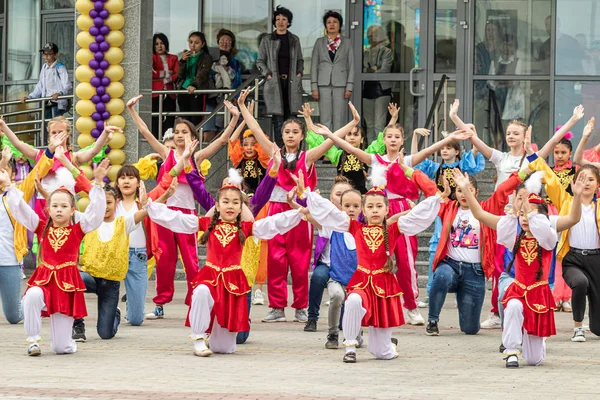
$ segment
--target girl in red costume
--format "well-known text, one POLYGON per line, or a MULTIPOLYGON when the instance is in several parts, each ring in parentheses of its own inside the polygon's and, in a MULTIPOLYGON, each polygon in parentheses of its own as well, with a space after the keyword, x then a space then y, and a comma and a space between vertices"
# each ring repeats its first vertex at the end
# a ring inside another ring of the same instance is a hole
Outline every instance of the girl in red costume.
MULTIPOLYGON (((382 156, 375 154, 369 154, 362 150, 353 146, 344 140, 336 138, 326 133, 321 133, 330 139, 341 149, 356 156, 360 161, 372 167, 382 165, 387 167, 386 175, 388 184, 386 188, 389 204, 390 216, 410 209, 409 200, 418 200, 418 189, 405 174, 396 162, 404 143, 404 131, 401 125, 387 125, 383 132, 386 149, 386 154, 382 156)), ((401 234, 396 238, 397 242, 393 247, 397 268, 396 276, 403 292, 404 307, 407 311, 408 324, 417 325, 423 325, 424 321, 417 307, 416 300, 419 292, 418 285, 418 277, 416 269, 416 260, 418 248, 417 237, 409 235, 401 234)), ((466 131, 458 131, 417 154, 404 157, 404 161, 408 167, 417 165, 430 155, 438 151, 453 140, 460 141, 469 138, 472 134, 466 131)))
MULTIPOLYGON (((188 284, 188 290, 185 300, 186 305, 190 305, 192 290, 191 283, 198 271, 197 239, 194 234, 175 233, 164 227, 160 226, 156 228, 156 234, 159 239, 158 249, 162 250, 153 253, 157 261, 156 270, 156 295, 153 299, 156 306, 154 311, 145 316, 149 319, 157 319, 164 318, 164 305, 172 301, 174 293, 174 281, 178 252, 181 256, 188 284)), ((127 108, 140 132, 160 157, 165 160, 157 180, 160 183, 164 171, 169 172, 177 163, 182 156, 186 146, 186 137, 196 138, 196 128, 192 123, 186 120, 178 119, 175 123, 173 134, 176 150, 170 149, 158 141, 135 110, 133 106, 144 96, 140 95, 127 101, 127 108)), ((167 202, 167 206, 174 210, 178 210, 188 214, 196 214, 193 194, 185 176, 185 172, 181 171, 177 178, 178 184, 175 193, 167 202)), ((209 145, 196 153, 196 165, 200 165, 202 160, 207 158, 225 144, 227 140, 237 123, 239 115, 232 112, 232 118, 228 127, 219 138, 215 140, 209 145)))
MULTIPOLYGON (((271 309, 262 322, 286 322, 284 309, 287 305, 287 288, 288 266, 291 271, 294 300, 292 307, 296 309, 294 321, 305 323, 308 319, 306 309, 308 305, 308 270, 311 258, 313 229, 308 222, 302 221, 296 227, 284 235, 278 235, 268 242, 268 260, 267 277, 269 305, 271 309)), ((315 148, 306 151, 302 151, 305 134, 305 128, 303 122, 297 119, 289 119, 283 123, 282 132, 284 144, 282 151, 283 162, 278 174, 278 181, 271 195, 268 215, 271 216, 291 209, 287 202, 287 194, 295 185, 292 175, 298 176, 299 171, 303 171, 303 182, 306 187, 315 188, 317 184, 317 179, 314 162, 322 157, 333 145, 333 141, 327 140, 315 148)), ((264 152, 270 152, 273 145, 245 105, 245 100, 249 92, 245 91, 239 96, 238 105, 246 123, 264 152)), ((361 119, 355 117, 351 122, 335 133, 341 140, 361 119)))
MULTIPOLYGON (((386 220, 390 210, 386 193, 382 188, 385 184, 385 166, 377 165, 372 168, 372 182, 374 186, 363 198, 362 211, 366 220, 366 225, 351 219, 347 214, 319 195, 309 190, 306 196, 308 209, 315 220, 322 226, 338 232, 350 232, 355 238, 358 262, 358 266, 347 286, 348 295, 342 322, 346 352, 343 361, 349 363, 356 363, 356 349, 362 325, 368 328, 368 351, 377 358, 389 360, 398 357, 396 349, 397 340, 392 339, 392 328, 404 325, 404 320, 399 297, 402 293, 396 277, 392 274, 393 264, 391 256, 397 243, 397 239, 401 234, 415 235, 429 227, 436 218, 443 196, 437 194, 426 199, 405 215, 396 215, 386 220)), ((420 171, 409 171, 413 179, 429 179, 420 171)), ((305 191, 300 186, 299 191, 305 191)))
MULTIPOLYGON (((85 234, 98 228, 102 223, 106 206, 105 193, 102 188, 108 167, 108 160, 104 160, 94 171, 94 185, 89 194, 90 202, 84 213, 76 215, 75 197, 67 188, 60 188, 51 193, 48 199, 48 220, 41 219, 22 199, 22 193, 12 185, 7 192, 7 202, 15 218, 29 230, 34 231, 40 239, 40 249, 39 264, 28 282, 28 288, 23 299, 24 317, 24 326, 28 336, 27 340, 30 344, 28 350, 29 356, 37 356, 41 354, 39 343, 43 316, 50 316, 51 334, 51 347, 56 354, 75 353, 77 347, 71 336, 74 319, 83 318, 88 314, 83 293, 86 289, 77 268, 80 246, 85 234)), ((0 179, 4 185, 10 185, 7 174, 1 172, 0 179)))
MULTIPOLYGON (((579 222, 581 215, 581 203, 580 198, 587 181, 586 171, 580 173, 575 184, 571 185, 575 200, 569 214, 565 216, 552 216, 548 219, 548 210, 546 202, 537 194, 541 191, 541 175, 533 175, 525 184, 529 192, 527 200, 519 204, 515 201, 512 211, 501 217, 485 212, 470 192, 466 189, 466 198, 475 217, 482 223, 498 231, 497 242, 513 250, 514 258, 508 268, 515 268, 515 281, 508 287, 502 300, 504 308, 504 329, 502 337, 507 368, 518 368, 518 347, 522 345, 524 359, 529 365, 536 366, 544 361, 546 354, 545 338, 556 335, 554 316, 555 304, 551 290, 547 280, 552 260, 552 253, 558 241, 558 232, 567 230, 579 222), (517 234, 519 225, 522 230, 517 234)), ((469 179, 458 172, 454 175, 456 184, 468 189, 469 179)))
POLYGON ((204 232, 199 243, 207 245, 207 257, 205 266, 201 268, 192 283, 194 289, 189 314, 189 323, 192 329, 191 338, 195 341, 193 354, 203 357, 216 353, 233 353, 236 349, 236 332, 249 331, 248 304, 247 294, 251 289, 240 264, 246 238, 252 236, 256 239, 270 239, 279 234, 284 234, 297 225, 302 217, 297 210, 292 210, 254 222, 251 211, 244 205, 243 195, 239 188, 243 180, 234 168, 229 179, 219 191, 218 200, 211 216, 199 217, 172 210, 161 204, 151 202, 147 207, 150 218, 158 224, 169 227, 173 232, 193 234, 199 231, 204 232), (210 333, 210 349, 206 346, 207 333, 210 333))

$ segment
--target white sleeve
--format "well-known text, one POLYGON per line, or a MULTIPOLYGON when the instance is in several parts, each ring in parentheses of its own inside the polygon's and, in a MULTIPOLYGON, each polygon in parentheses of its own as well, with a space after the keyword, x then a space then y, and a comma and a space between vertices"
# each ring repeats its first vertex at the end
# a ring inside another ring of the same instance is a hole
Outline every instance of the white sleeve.
POLYGON ((495 149, 492 149, 492 154, 490 158, 490 162, 491 162, 496 166, 494 167, 499 168, 502 161, 503 155, 503 153, 495 149))
POLYGON ((140 226, 141 222, 137 224, 135 222, 135 213, 125 218, 126 234, 129 235, 140 226))
POLYGON ((558 235, 555 228, 553 228, 549 219, 543 215, 540 215, 536 210, 528 215, 529 226, 531 233, 536 239, 542 248, 549 250, 553 250, 558 242, 558 235))
POLYGON ((321 226, 326 227, 334 231, 343 232, 347 232, 350 225, 350 218, 346 213, 338 209, 328 200, 316 193, 312 192, 307 192, 307 206, 312 216, 321 226))
POLYGON ((35 231, 38 226, 40 220, 39 217, 35 212, 23 199, 23 192, 11 185, 7 192, 6 198, 9 210, 14 219, 30 231, 35 231))
POLYGON ((302 219, 302 215, 296 210, 290 210, 285 212, 273 215, 254 222, 253 229, 253 236, 256 238, 267 240, 271 239, 278 234, 284 234, 298 225, 302 219))
POLYGON ((428 197, 415 206, 408 214, 399 217, 398 225, 400 232, 408 236, 414 236, 428 228, 434 221, 439 212, 441 200, 441 196, 439 193, 434 196, 428 197))
POLYGON ((89 196, 90 202, 84 212, 80 217, 80 221, 81 229, 85 234, 99 228, 103 221, 106 208, 106 198, 104 189, 94 184, 90 191, 89 196))
MULTIPOLYGON (((550 222, 551 227, 555 230, 557 230, 557 225, 558 219, 561 217, 557 215, 550 215, 548 218, 550 222)), ((559 234, 562 233, 557 231, 557 234, 559 234)))
POLYGON ((502 245, 511 251, 514 247, 516 239, 517 233, 517 217, 511 214, 508 214, 501 217, 497 224, 497 243, 502 245))
POLYGON ((199 221, 197 216, 193 214, 185 214, 180 211, 171 210, 164 204, 150 201, 145 207, 151 220, 156 223, 176 233, 183 233, 190 234, 198 232, 199 228, 199 221))
POLYGON ((409 155, 404 157, 404 162, 406 165, 407 166, 411 168, 413 167, 412 159, 412 155, 409 155))

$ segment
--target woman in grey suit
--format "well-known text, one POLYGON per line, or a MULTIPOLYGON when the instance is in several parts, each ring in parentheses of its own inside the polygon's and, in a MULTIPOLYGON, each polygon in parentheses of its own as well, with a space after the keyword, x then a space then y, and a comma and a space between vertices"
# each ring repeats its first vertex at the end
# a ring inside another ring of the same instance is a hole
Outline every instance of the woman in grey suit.
POLYGON ((323 17, 323 21, 327 34, 316 40, 312 53, 311 80, 312 97, 319 101, 320 117, 320 122, 333 131, 340 129, 348 122, 347 109, 347 102, 352 94, 354 82, 354 61, 351 40, 339 34, 343 25, 343 17, 337 12, 328 10, 323 17))

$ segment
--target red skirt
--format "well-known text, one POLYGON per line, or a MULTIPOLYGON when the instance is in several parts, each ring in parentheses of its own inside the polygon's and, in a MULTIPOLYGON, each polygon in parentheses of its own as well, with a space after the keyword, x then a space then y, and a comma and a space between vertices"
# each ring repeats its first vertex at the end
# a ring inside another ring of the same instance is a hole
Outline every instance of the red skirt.
POLYGON ((87 316, 87 310, 84 295, 86 288, 78 270, 76 266, 70 266, 53 270, 43 265, 39 265, 35 270, 28 282, 28 287, 40 287, 44 293, 44 301, 46 306, 46 310, 42 312, 42 316, 47 317, 56 313, 61 313, 77 319, 83 318, 87 316))
POLYGON ((541 337, 548 337, 556 335, 554 312, 556 308, 553 295, 547 281, 536 282, 528 287, 515 280, 506 290, 502 303, 505 307, 510 299, 518 299, 523 303, 524 315, 523 327, 529 334, 541 337))
POLYGON ((366 285, 357 285, 351 286, 354 276, 349 283, 347 287, 348 295, 355 293, 361 296, 363 304, 362 306, 367 310, 365 316, 363 317, 361 325, 365 327, 372 326, 378 328, 384 328, 397 327, 405 324, 400 298, 401 292, 397 290, 398 286, 395 276, 391 273, 383 273, 377 276, 379 284, 386 283, 382 286, 387 289, 387 295, 378 295, 373 287, 373 277, 369 277, 366 285))

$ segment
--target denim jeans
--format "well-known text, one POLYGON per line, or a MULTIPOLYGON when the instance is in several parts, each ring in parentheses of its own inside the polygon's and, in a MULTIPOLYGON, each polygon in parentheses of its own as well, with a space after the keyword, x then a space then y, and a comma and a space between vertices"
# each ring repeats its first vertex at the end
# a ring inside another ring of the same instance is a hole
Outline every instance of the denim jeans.
POLYGON ((126 318, 129 323, 134 326, 139 326, 144 322, 145 314, 145 303, 148 284, 147 257, 147 253, 146 248, 129 248, 129 266, 125 281, 125 285, 127 297, 127 303, 126 318))
POLYGON ((503 326, 504 318, 504 307, 501 302, 508 287, 513 283, 515 279, 505 272, 502 272, 499 278, 498 285, 499 296, 498 297, 498 305, 499 315, 501 319, 503 326))
POLYGON ((23 311, 21 303, 21 297, 22 293, 21 284, 22 278, 20 265, 16 265, 12 266, 0 266, 0 296, 2 303, 2 307, 5 318, 11 324, 16 324, 23 319, 23 311))
MULTIPOLYGON (((117 314, 117 310, 119 299, 120 282, 96 278, 85 272, 80 272, 82 278, 86 286, 86 293, 96 293, 98 297, 98 314, 97 331, 99 336, 103 339, 111 339, 116 335, 120 322, 120 314, 117 314)), ((83 324, 83 319, 74 321, 74 325, 83 324)))
MULTIPOLYGON (((249 336, 250 332, 248 331, 246 332, 238 332, 236 338, 236 344, 244 344, 247 340, 249 336)), ((250 314, 252 299, 252 293, 251 291, 247 293, 248 310, 248 314, 250 320, 250 314)))
POLYGON ((324 264, 318 264, 313 271, 310 281, 309 292, 308 319, 318 320, 321 303, 324 291, 328 284, 330 278, 329 271, 329 267, 324 264))
POLYGON ((460 262, 447 257, 439 263, 435 271, 434 271, 429 300, 429 315, 428 320, 438 322, 440 312, 443 306, 447 292, 456 293, 459 313, 459 322, 461 331, 467 334, 476 334, 480 328, 480 316, 485 294, 485 277, 480 263, 470 263, 460 262))

